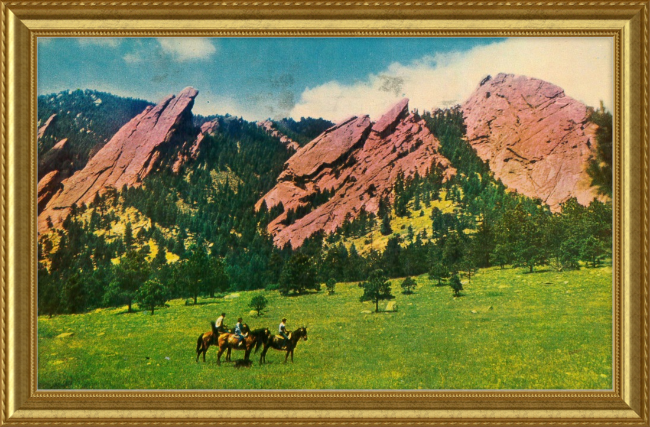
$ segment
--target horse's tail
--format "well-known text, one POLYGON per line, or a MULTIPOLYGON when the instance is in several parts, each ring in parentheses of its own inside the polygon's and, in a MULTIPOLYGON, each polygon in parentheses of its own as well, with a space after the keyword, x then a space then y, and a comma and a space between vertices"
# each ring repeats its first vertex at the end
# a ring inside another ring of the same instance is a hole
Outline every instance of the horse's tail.
POLYGON ((200 334, 197 341, 197 345, 196 352, 199 353, 201 351, 203 343, 203 334, 200 334))

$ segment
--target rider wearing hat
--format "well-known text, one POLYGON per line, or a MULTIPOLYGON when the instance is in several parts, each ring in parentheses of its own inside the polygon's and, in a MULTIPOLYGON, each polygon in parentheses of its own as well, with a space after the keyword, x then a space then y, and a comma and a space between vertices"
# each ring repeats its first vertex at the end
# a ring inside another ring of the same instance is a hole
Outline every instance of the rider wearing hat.
POLYGON ((284 341, 283 346, 284 346, 288 345, 289 341, 289 339, 286 328, 286 325, 287 319, 283 317, 279 326, 279 335, 283 337, 284 341))

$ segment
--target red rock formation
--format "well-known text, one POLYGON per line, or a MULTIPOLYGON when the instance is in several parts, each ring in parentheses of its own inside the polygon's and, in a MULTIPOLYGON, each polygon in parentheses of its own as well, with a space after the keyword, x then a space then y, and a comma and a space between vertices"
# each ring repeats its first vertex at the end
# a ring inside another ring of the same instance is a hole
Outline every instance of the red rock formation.
POLYGON ((487 161, 495 174, 506 186, 530 197, 539 198, 556 211, 560 209, 560 204, 575 196, 579 203, 586 205, 598 196, 585 169, 592 154, 592 147, 595 142, 594 133, 597 127, 589 121, 589 110, 584 104, 567 96, 561 88, 542 80, 508 74, 499 74, 494 78, 486 77, 462 107, 469 141, 481 158, 487 161))
POLYGON ((257 122, 257 126, 265 130, 271 136, 279 139, 282 144, 288 149, 291 150, 296 151, 300 149, 300 145, 276 129, 274 123, 269 120, 257 122))
POLYGON ((151 171, 158 166, 163 157, 163 151, 176 144, 180 144, 191 130, 191 109, 198 91, 188 87, 177 96, 171 95, 154 107, 148 107, 141 113, 120 129, 106 145, 90 159, 84 168, 62 182, 63 190, 53 197, 39 216, 39 231, 44 231, 48 229, 45 219, 49 216, 55 226, 61 223, 68 214, 73 204, 90 203, 97 193, 102 193, 108 187, 120 188, 125 185, 130 186, 138 186, 151 171))
POLYGON ((195 160, 198 156, 203 141, 206 135, 213 136, 219 128, 219 123, 217 119, 214 119, 203 124, 197 137, 191 144, 186 143, 181 149, 177 159, 173 165, 171 170, 175 173, 178 173, 183 165, 187 163, 190 159, 195 160))
POLYGON ((286 162, 284 170, 279 177, 277 185, 257 203, 258 210, 264 201, 269 209, 282 203, 286 211, 272 221, 268 228, 278 246, 288 243, 297 248, 313 233, 322 230, 328 233, 335 231, 348 218, 356 218, 362 209, 375 214, 378 210, 380 197, 392 197, 392 185, 400 171, 407 177, 416 173, 424 176, 433 164, 446 171, 445 180, 456 174, 447 159, 438 153, 439 141, 430 133, 422 119, 408 110, 408 100, 403 100, 394 107, 373 125, 368 116, 352 117, 329 129, 300 150, 286 162), (284 225, 288 211, 307 204, 310 197, 326 190, 334 193, 330 199, 290 225, 284 225))
POLYGON ((57 116, 56 114, 52 114, 46 121, 38 130, 38 139, 42 138, 45 134, 50 126, 57 116))
POLYGON ((49 201, 61 188, 61 173, 57 170, 52 170, 41 178, 38 183, 37 191, 38 203, 38 213, 41 213, 49 201))
POLYGON ((64 138, 55 145, 39 159, 38 170, 38 177, 43 177, 55 169, 59 169, 64 162, 71 160, 70 155, 67 149, 68 145, 68 139, 64 138))

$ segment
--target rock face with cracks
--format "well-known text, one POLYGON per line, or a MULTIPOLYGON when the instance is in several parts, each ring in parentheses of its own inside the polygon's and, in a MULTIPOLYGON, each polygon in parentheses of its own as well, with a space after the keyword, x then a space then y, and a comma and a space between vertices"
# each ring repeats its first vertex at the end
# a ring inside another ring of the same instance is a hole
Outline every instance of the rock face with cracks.
POLYGON ((559 210, 562 203, 575 196, 580 204, 586 205, 596 198, 602 198, 591 184, 591 180, 585 170, 592 155, 597 126, 589 121, 590 109, 580 102, 567 96, 561 88, 542 80, 509 74, 498 74, 495 78, 486 77, 462 107, 469 141, 482 159, 487 161, 496 178, 500 179, 508 187, 530 197, 541 199, 555 211, 559 210))
POLYGON ((108 143, 90 159, 84 168, 61 182, 61 188, 49 201, 39 216, 39 233, 49 228, 47 217, 54 226, 61 224, 68 215, 73 204, 90 203, 98 193, 102 193, 109 187, 119 189, 125 186, 139 186, 143 179, 159 166, 163 161, 167 161, 165 153, 176 148, 189 138, 194 139, 191 110, 198 91, 188 86, 177 96, 171 95, 167 97, 156 106, 148 107, 119 130, 108 143))
POLYGON ((417 114, 409 112, 408 100, 404 99, 395 105, 374 124, 367 115, 358 117, 354 116, 340 122, 297 151, 287 162, 274 187, 257 204, 258 209, 264 204, 270 209, 282 203, 285 211, 270 222, 268 229, 278 246, 289 244, 297 248, 316 231, 333 232, 347 219, 355 219, 362 210, 373 213, 378 211, 380 198, 385 197, 392 199, 392 187, 400 171, 407 177, 415 174, 426 175, 434 166, 444 171, 444 180, 456 174, 448 160, 438 152, 439 142, 428 129, 424 121, 417 114), (328 200, 291 224, 286 224, 288 209, 309 208, 310 201, 316 194, 327 192, 331 195, 328 200))

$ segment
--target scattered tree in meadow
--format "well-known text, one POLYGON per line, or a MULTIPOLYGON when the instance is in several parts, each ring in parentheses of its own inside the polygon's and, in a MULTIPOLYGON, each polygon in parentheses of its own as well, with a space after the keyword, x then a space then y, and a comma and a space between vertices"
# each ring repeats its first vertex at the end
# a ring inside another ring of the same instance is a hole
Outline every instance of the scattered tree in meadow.
POLYGON ((257 315, 260 316, 263 310, 267 307, 268 303, 267 299, 262 295, 256 295, 256 296, 252 298, 249 304, 249 307, 256 311, 257 311, 257 315))
POLYGON ((391 291, 391 286, 386 277, 382 269, 377 269, 371 273, 368 281, 361 284, 361 286, 364 290, 364 292, 360 299, 361 302, 368 301, 374 302, 376 306, 375 312, 379 312, 378 303, 380 300, 391 299, 393 298, 391 291))
POLYGON ((438 261, 439 262, 434 263, 429 272, 429 278, 438 281, 437 286, 441 286, 443 280, 449 277, 450 273, 446 266, 442 262, 438 261))
POLYGON ((168 291, 164 285, 158 280, 154 278, 146 281, 138 290, 136 294, 136 300, 141 308, 144 308, 151 311, 151 315, 153 315, 155 307, 160 306, 164 306, 168 299, 168 291))
POLYGON ((402 294, 412 294, 413 290, 416 286, 417 285, 415 281, 411 277, 407 277, 401 284, 401 286, 403 290, 402 294))
POLYGON ((459 297, 461 296, 460 291, 462 291, 463 287, 459 277, 457 274, 453 274, 450 280, 449 284, 453 291, 455 297, 459 297))

